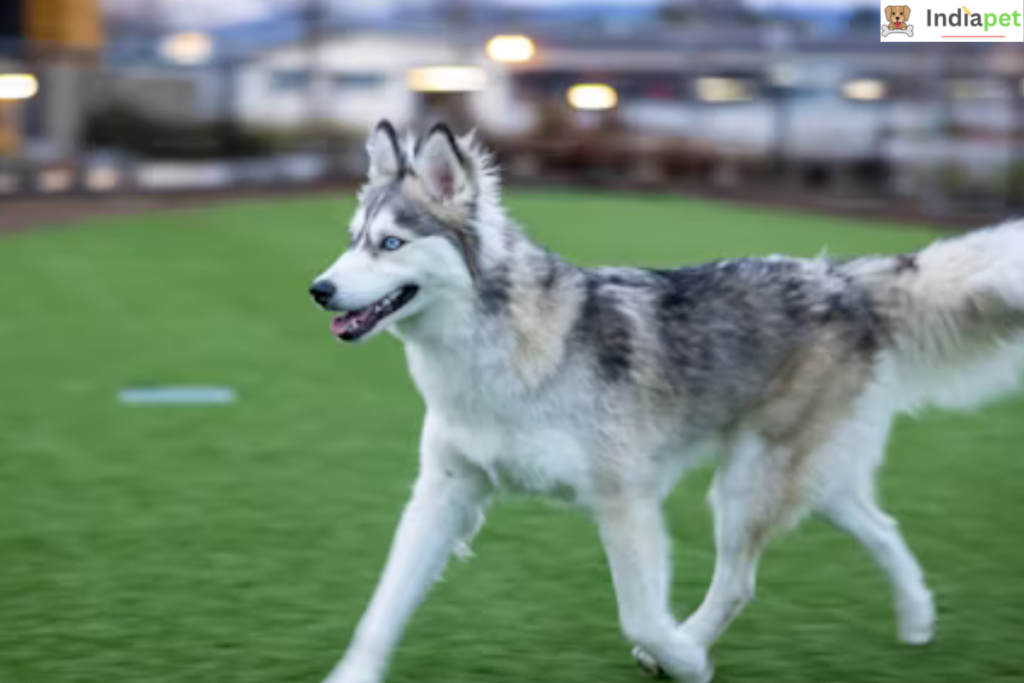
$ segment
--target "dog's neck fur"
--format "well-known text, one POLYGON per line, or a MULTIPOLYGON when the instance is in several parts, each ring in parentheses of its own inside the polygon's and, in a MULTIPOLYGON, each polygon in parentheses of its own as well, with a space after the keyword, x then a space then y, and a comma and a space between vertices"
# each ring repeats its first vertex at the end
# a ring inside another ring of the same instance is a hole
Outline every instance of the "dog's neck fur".
POLYGON ((484 201, 478 206, 471 227, 479 237, 480 254, 471 297, 464 292, 445 293, 425 311, 413 319, 401 322, 396 331, 407 347, 410 358, 426 364, 472 366, 493 374, 491 380, 511 380, 526 388, 535 388, 560 365, 578 306, 584 272, 532 241, 496 202, 484 201))

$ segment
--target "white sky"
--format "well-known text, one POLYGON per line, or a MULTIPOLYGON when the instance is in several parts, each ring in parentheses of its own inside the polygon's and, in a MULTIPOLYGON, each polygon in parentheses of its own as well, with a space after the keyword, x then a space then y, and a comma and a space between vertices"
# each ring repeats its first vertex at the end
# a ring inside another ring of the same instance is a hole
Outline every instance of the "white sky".
MULTIPOLYGON (((119 13, 145 15, 157 8, 161 17, 172 24, 187 26, 208 26, 243 22, 261 18, 274 10, 298 5, 303 0, 100 0, 104 6, 119 13)), ((379 16, 388 14, 395 7, 419 4, 430 4, 430 0, 331 0, 334 4, 350 13, 368 16, 379 16)), ((876 4, 871 0, 745 0, 748 4, 758 7, 782 7, 786 6, 844 8, 876 4)), ((586 4, 590 5, 611 4, 622 5, 626 0, 477 0, 494 4, 539 8, 559 5, 586 4)), ((664 0, 627 0, 640 5, 656 5, 664 0)))

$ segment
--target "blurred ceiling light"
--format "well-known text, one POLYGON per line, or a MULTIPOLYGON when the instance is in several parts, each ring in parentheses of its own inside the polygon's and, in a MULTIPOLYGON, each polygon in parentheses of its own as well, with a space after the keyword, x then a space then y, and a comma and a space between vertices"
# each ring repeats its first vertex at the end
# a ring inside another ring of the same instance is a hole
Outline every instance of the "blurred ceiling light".
POLYGON ((519 63, 529 61, 535 54, 535 44, 529 37, 521 35, 499 35, 492 38, 488 43, 486 49, 487 55, 494 61, 506 63, 519 63))
POLYGON ((205 63, 210 60, 213 52, 213 41, 208 34, 200 32, 184 32, 169 36, 163 40, 159 48, 161 56, 169 62, 184 66, 195 66, 205 63))
POLYGON ((472 66, 441 66, 437 67, 423 67, 410 70, 407 76, 407 82, 410 89, 419 92, 465 92, 482 90, 486 82, 486 77, 484 72, 481 68, 472 66))
POLYGON ((35 96, 38 91, 39 85, 35 76, 31 74, 0 74, 0 100, 21 100, 30 99, 35 96))
POLYGON ((884 99, 887 93, 886 84, 882 81, 874 79, 856 79, 846 82, 843 86, 842 91, 845 98, 853 100, 871 101, 884 99))
POLYGON ((753 95, 748 84, 741 80, 731 78, 709 77, 698 79, 696 83, 696 91, 700 100, 707 102, 741 102, 753 100, 753 95))
POLYGON ((571 87, 567 93, 567 100, 572 107, 579 110, 596 111, 613 109, 618 103, 618 94, 611 85, 595 83, 593 84, 578 84, 571 87))

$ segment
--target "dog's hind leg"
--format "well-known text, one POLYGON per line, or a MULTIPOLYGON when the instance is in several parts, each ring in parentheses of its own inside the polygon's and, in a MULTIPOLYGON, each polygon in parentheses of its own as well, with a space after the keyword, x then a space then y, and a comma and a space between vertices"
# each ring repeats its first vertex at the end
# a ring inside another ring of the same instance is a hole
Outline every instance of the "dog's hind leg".
POLYGON ((668 539, 664 526, 660 502, 657 497, 630 493, 619 493, 602 500, 597 504, 596 515, 601 537, 610 565, 618 602, 620 622, 624 635, 650 656, 665 673, 689 683, 706 683, 712 678, 712 668, 704 650, 679 631, 669 607, 669 572, 668 539))
POLYGON ((709 648, 754 597, 757 567, 760 556, 776 529, 798 516, 804 508, 798 489, 787 475, 787 468, 779 465, 789 462, 795 457, 788 446, 774 446, 752 433, 745 433, 736 439, 715 476, 710 495, 714 515, 716 550, 716 564, 710 589, 699 609, 678 629, 702 647, 709 648))
POLYGON ((845 454, 833 459, 845 466, 832 474, 830 485, 822 488, 826 493, 816 505, 817 511, 828 520, 857 539, 871 555, 874 560, 887 574, 892 591, 898 622, 898 634, 902 641, 911 644, 925 644, 932 639, 935 615, 932 596, 925 583, 922 569, 899 531, 896 521, 882 511, 876 501, 874 480, 878 464, 882 461, 888 428, 887 423, 883 428, 861 430, 855 438, 845 438, 841 447, 845 454))
POLYGON ((853 491, 830 501, 821 512, 837 526, 854 536, 868 551, 878 565, 886 571, 892 590, 898 621, 898 636, 904 643, 919 645, 930 642, 933 635, 935 613, 932 596, 924 581, 923 571, 900 533, 896 521, 881 511, 871 495, 853 491))
POLYGON ((923 644, 932 640, 935 612, 932 596, 925 583, 923 572, 900 532, 895 521, 881 510, 876 501, 875 480, 878 469, 883 461, 893 413, 887 384, 879 383, 871 387, 840 427, 836 429, 815 456, 814 469, 814 508, 817 513, 858 540, 888 576, 897 615, 899 636, 902 641, 912 644, 923 644))

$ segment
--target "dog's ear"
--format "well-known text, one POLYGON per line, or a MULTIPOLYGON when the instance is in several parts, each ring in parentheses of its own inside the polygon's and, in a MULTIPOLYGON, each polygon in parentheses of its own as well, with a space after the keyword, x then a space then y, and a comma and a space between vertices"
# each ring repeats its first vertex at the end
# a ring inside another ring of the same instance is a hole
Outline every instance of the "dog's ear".
POLYGON ((887 6, 885 9, 885 13, 887 21, 892 21, 893 14, 894 10, 894 6, 887 6))
POLYGON ((367 141, 367 150, 369 158, 369 176, 371 180, 382 177, 396 177, 404 171, 404 160, 395 129, 388 120, 381 120, 367 141))
POLYGON ((903 6, 904 15, 903 17, 904 21, 905 21, 909 20, 911 9, 909 6, 903 6))
POLYGON ((440 123, 432 128, 423 140, 416 153, 414 164, 416 175, 420 177, 430 197, 435 201, 444 203, 469 201, 473 199, 474 187, 465 152, 447 125, 440 123))

